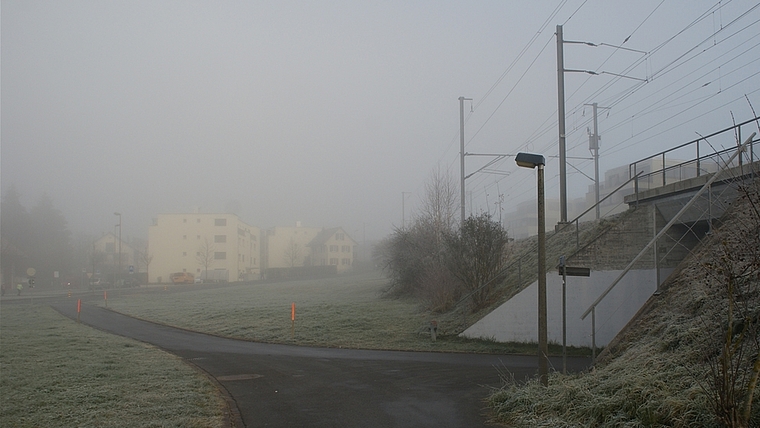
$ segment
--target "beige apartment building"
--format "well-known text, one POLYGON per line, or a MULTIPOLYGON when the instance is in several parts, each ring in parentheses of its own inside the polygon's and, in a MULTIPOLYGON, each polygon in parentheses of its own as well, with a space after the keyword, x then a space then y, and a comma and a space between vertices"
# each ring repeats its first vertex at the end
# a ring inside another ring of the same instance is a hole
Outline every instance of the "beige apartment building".
POLYGON ((242 222, 235 214, 209 214, 194 213, 190 214, 160 214, 149 228, 148 255, 152 257, 148 270, 150 283, 170 282, 169 275, 178 272, 189 272, 204 279, 214 281, 232 281, 258 279, 260 275, 260 229, 242 222))

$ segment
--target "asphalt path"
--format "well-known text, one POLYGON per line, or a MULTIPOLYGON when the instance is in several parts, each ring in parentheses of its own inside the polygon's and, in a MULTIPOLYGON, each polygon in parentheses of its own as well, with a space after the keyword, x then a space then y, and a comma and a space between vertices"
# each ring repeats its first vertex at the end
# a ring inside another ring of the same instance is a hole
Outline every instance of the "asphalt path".
MULTIPOLYGON (((537 374, 537 357, 528 356, 358 350, 303 347, 260 343, 223 338, 170 327, 133 318, 100 307, 83 304, 79 319, 82 323, 107 332, 149 343, 180 357, 204 371, 215 380, 229 401, 233 426, 242 427, 475 427, 488 426, 489 414, 485 400, 495 388, 501 386, 505 375, 520 381, 537 374)), ((71 319, 77 319, 76 302, 71 299, 59 299, 48 302, 57 310, 71 319)), ((590 358, 568 358, 568 371, 579 371, 589 366, 590 358)), ((553 367, 561 367, 561 359, 552 359, 553 367)))

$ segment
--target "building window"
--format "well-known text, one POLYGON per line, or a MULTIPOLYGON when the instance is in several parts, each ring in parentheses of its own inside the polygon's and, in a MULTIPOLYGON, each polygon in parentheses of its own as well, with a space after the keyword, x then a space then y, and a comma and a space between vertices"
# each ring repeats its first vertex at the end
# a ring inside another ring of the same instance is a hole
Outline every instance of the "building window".
POLYGON ((226 260, 226 252, 215 252, 214 254, 214 258, 217 260, 226 260))
POLYGON ((340 240, 340 241, 344 240, 344 234, 342 233, 336 233, 335 238, 336 240, 340 240))
POLYGON ((338 265, 338 258, 330 258, 330 265, 338 265))
POLYGON ((214 242, 217 243, 226 243, 226 235, 215 235, 214 238, 214 242))
POLYGON ((351 263, 350 259, 348 258, 343 258, 341 261, 342 265, 350 265, 351 263))
POLYGON ((215 219, 215 226, 226 226, 227 224, 226 219, 222 218, 223 219, 215 219))
POLYGON ((329 251, 332 252, 337 252, 338 250, 338 245, 330 245, 329 251))
POLYGON ((343 246, 342 247, 342 252, 349 252, 351 251, 350 246, 346 245, 345 245, 343 246))
POLYGON ((114 253, 115 251, 115 243, 113 242, 109 242, 105 243, 105 252, 108 253, 114 253))

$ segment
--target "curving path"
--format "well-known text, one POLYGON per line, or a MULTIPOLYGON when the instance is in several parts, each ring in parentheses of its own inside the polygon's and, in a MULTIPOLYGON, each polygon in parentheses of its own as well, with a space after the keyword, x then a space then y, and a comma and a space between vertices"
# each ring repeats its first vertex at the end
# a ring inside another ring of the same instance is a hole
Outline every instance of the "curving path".
MULTIPOLYGON (((474 427, 487 426, 488 412, 484 401, 493 388, 501 386, 501 374, 510 373, 519 381, 536 374, 536 357, 527 356, 435 353, 312 348, 258 343, 222 338, 174 328, 136 319, 102 308, 84 304, 80 316, 81 322, 104 331, 149 343, 177 355, 205 371, 219 383, 232 401, 232 421, 238 427, 474 427)), ((67 300, 51 302, 51 306, 68 317, 76 320, 76 303, 67 300)), ((568 370, 581 371, 590 364, 589 358, 568 358, 568 370)), ((554 360, 555 368, 562 360, 554 360)))

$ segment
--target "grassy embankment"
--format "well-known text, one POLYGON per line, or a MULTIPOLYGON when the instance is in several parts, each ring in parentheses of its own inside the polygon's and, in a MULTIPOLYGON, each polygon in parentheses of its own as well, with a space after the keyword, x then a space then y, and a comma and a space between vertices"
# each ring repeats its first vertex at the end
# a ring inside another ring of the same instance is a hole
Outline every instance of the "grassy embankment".
POLYGON ((201 374, 171 355, 145 344, 107 334, 79 324, 42 305, 3 305, 0 319, 0 427, 62 427, 85 426, 110 427, 224 427, 224 403, 214 386, 201 374))
MULTIPOLYGON (((748 198, 737 201, 721 227, 681 265, 679 270, 663 286, 662 294, 651 301, 647 311, 625 333, 619 343, 611 345, 608 356, 590 373, 566 376, 556 373, 550 375, 548 388, 540 386, 535 380, 523 385, 508 384, 489 399, 498 421, 512 427, 711 427, 726 426, 715 416, 720 394, 736 392, 737 406, 732 409, 740 414, 746 406, 747 391, 752 389, 752 364, 757 358, 758 328, 739 329, 726 346, 727 326, 756 319, 760 300, 760 276, 758 250, 760 223, 760 198, 755 186, 751 205, 748 198), (725 372, 721 373, 722 355, 732 355, 725 372), (735 288, 727 287, 728 276, 733 276, 735 288), (722 382, 730 385, 731 391, 722 388, 722 382), (736 352, 744 348, 744 355, 736 352)), ((754 388, 751 417, 747 426, 760 426, 760 390, 754 388)))

